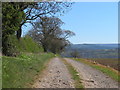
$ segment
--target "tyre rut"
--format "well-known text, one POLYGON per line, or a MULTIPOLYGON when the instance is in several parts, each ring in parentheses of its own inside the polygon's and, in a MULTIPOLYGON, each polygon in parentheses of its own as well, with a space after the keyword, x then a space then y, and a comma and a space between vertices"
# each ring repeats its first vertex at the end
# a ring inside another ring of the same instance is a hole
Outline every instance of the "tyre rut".
POLYGON ((33 85, 33 88, 74 88, 74 86, 73 82, 75 82, 71 79, 71 75, 70 75, 68 70, 63 62, 58 58, 54 58, 54 59, 50 61, 46 70, 45 69, 46 74, 41 78, 38 78, 37 82, 33 85))
POLYGON ((118 88, 118 82, 117 82, 113 80, 109 77, 107 76, 103 73, 98 70, 95 69, 91 67, 90 66, 77 61, 66 58, 64 59, 73 66, 77 71, 78 73, 79 71, 79 75, 83 84, 85 88, 118 88))

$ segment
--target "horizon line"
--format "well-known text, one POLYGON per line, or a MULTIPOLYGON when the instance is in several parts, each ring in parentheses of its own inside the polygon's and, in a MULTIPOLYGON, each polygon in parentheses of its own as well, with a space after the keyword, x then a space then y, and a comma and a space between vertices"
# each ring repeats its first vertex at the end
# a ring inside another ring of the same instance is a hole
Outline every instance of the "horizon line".
POLYGON ((73 44, 120 44, 120 43, 70 43, 73 44))

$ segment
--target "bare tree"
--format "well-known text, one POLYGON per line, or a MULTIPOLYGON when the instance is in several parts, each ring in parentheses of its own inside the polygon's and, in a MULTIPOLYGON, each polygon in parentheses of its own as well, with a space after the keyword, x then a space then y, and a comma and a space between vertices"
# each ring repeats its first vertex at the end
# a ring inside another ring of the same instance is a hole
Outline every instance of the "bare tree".
POLYGON ((44 17, 40 19, 41 20, 35 23, 34 24, 35 27, 34 30, 29 31, 28 35, 29 35, 36 41, 43 46, 45 52, 49 51, 54 53, 58 53, 62 51, 69 43, 70 42, 66 39, 69 37, 76 34, 74 34, 74 33, 68 30, 63 30, 59 27, 64 23, 58 18, 54 17, 44 17))
POLYGON ((33 21, 34 23, 37 19, 41 19, 41 17, 50 16, 52 16, 57 15, 57 16, 62 14, 67 11, 70 6, 71 8, 72 3, 68 2, 18 2, 20 3, 16 2, 11 2, 8 4, 14 4, 14 8, 18 8, 16 9, 20 12, 23 12, 24 11, 26 15, 25 20, 24 18, 20 24, 20 28, 17 32, 17 38, 19 39, 21 37, 22 29, 23 26, 27 24, 25 23, 31 23, 31 25, 33 21))

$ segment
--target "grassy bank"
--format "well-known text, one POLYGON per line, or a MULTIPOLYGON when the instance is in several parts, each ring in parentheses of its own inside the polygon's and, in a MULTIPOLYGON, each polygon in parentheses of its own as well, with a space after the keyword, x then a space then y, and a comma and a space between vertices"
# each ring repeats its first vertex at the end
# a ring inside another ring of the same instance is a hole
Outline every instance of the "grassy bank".
POLYGON ((16 45, 18 49, 18 51, 26 52, 30 52, 34 53, 43 52, 43 50, 42 46, 38 45, 32 38, 26 35, 26 36, 21 38, 20 41, 18 41, 16 45))
POLYGON ((24 53, 22 54, 17 57, 9 57, 3 56, 2 59, 2 72, 3 70, 2 77, 2 87, 5 88, 23 88, 27 87, 27 83, 28 84, 31 82, 33 82, 34 77, 39 73, 45 68, 45 64, 48 60, 49 62, 49 59, 53 57, 54 55, 50 53, 36 54, 29 53, 27 54, 24 53))
POLYGON ((98 62, 100 64, 107 66, 109 66, 119 71, 120 71, 118 67, 119 67, 119 63, 118 65, 119 61, 118 63, 119 60, 116 58, 89 58, 91 59, 86 59, 88 60, 98 62))
POLYGON ((74 68, 73 66, 63 59, 64 64, 66 65, 72 77, 72 78, 74 81, 75 88, 82 88, 83 90, 84 86, 82 84, 81 80, 78 73, 74 68))
POLYGON ((90 62, 85 60, 86 59, 74 59, 74 60, 82 62, 91 66, 92 67, 97 69, 109 76, 115 80, 119 82, 120 82, 120 73, 115 70, 112 69, 112 68, 101 65, 97 64, 94 64, 90 62))
POLYGON ((0 55, 0 89, 2 90, 2 57, 0 55))

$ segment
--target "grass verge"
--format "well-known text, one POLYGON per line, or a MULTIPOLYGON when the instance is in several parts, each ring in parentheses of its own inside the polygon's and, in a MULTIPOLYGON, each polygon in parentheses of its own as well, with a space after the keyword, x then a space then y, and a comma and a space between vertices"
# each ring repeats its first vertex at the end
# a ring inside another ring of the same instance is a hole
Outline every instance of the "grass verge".
POLYGON ((94 61, 102 65, 108 66, 115 69, 116 70, 120 71, 118 67, 119 65, 119 59, 117 58, 90 58, 86 60, 88 60, 94 62, 94 61))
POLYGON ((30 88, 27 85, 27 84, 32 82, 34 81, 34 77, 42 71, 45 67, 45 63, 48 61, 49 61, 50 58, 54 57, 54 55, 50 53, 36 54, 27 54, 23 53, 23 54, 17 57, 9 57, 3 56, 2 59, 2 85, 3 88, 30 88))
POLYGON ((71 64, 69 64, 66 60, 62 59, 64 63, 67 67, 72 77, 72 78, 74 81, 75 88, 79 88, 83 89, 84 87, 82 84, 81 80, 78 73, 71 64))
POLYGON ((0 89, 2 90, 2 56, 0 56, 0 89))
POLYGON ((90 63, 92 62, 87 61, 84 59, 75 59, 74 57, 74 60, 82 62, 91 66, 92 67, 97 69, 109 76, 118 82, 120 82, 120 73, 115 71, 115 70, 112 69, 112 68, 101 65, 90 63))

